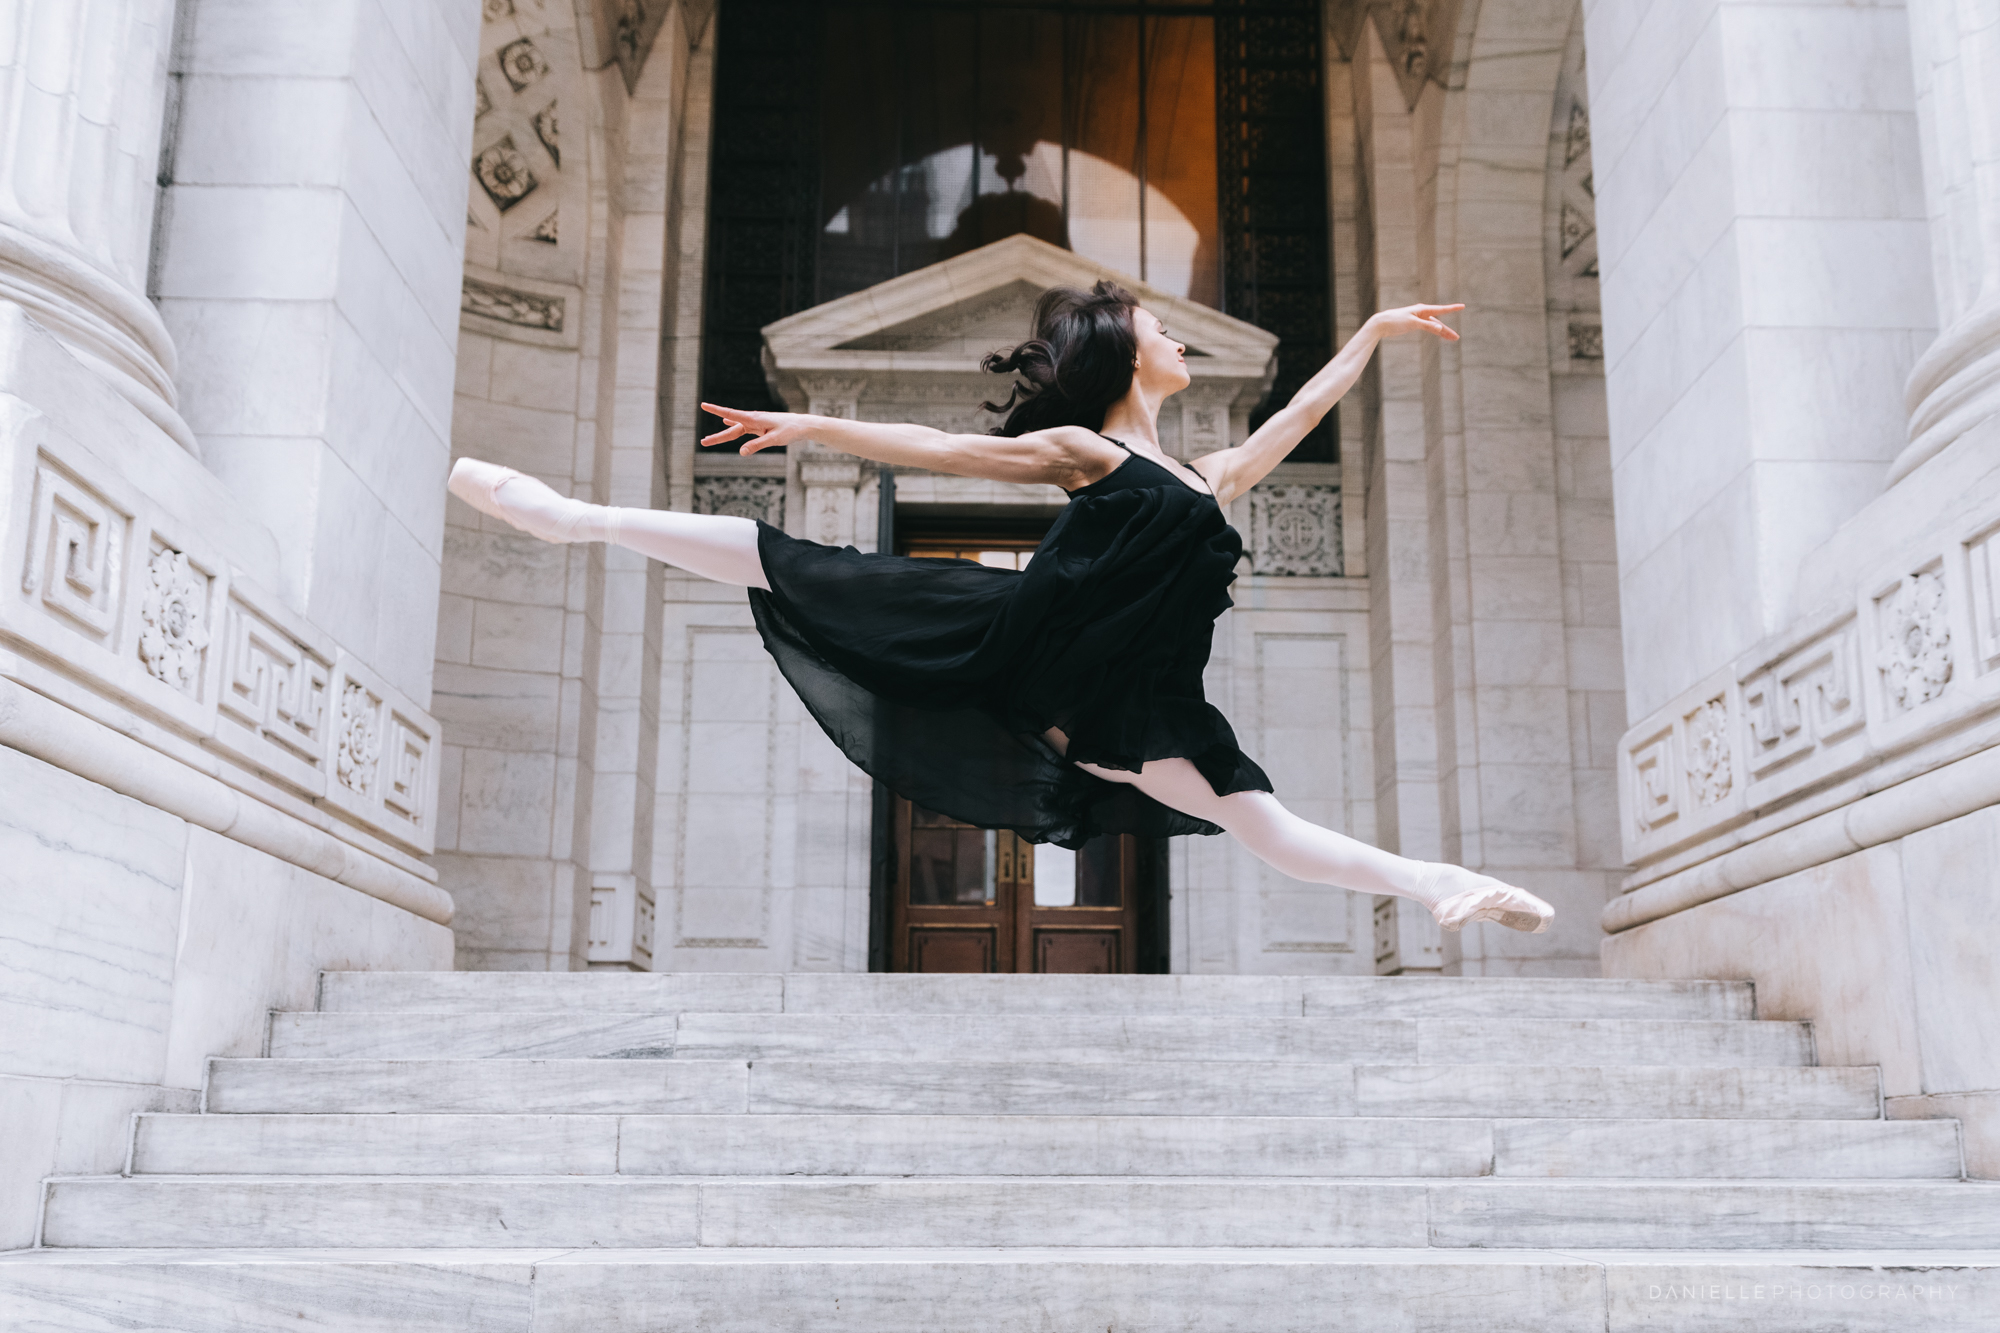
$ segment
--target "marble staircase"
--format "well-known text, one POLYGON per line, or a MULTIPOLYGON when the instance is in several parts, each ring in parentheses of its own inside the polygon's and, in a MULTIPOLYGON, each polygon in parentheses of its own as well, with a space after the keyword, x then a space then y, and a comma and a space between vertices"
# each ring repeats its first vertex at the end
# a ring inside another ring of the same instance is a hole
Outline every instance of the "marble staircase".
POLYGON ((325 975, 315 1012, 273 1014, 265 1058, 212 1060, 201 1114, 136 1116, 126 1173, 47 1182, 40 1248, 0 1256, 0 1328, 29 1331, 314 1329, 409 1333, 691 1330, 1343 1330, 1527 1331, 2000 1329, 2000 1183, 1964 1180, 1957 1122, 1884 1120, 1876 1069, 1819 1066, 1809 1023, 1756 1020, 1749 983, 1557 979, 348 973, 325 975))

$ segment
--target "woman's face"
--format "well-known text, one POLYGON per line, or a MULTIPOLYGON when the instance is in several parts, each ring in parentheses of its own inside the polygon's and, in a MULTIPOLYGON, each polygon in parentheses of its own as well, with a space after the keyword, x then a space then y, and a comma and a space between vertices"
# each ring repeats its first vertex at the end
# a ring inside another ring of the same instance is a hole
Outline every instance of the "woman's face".
POLYGON ((1171 337, 1165 323, 1143 307, 1135 307, 1132 313, 1133 326, 1137 341, 1137 364, 1135 377, 1143 389, 1150 394, 1162 397, 1187 387, 1191 380, 1185 364, 1185 346, 1171 337))

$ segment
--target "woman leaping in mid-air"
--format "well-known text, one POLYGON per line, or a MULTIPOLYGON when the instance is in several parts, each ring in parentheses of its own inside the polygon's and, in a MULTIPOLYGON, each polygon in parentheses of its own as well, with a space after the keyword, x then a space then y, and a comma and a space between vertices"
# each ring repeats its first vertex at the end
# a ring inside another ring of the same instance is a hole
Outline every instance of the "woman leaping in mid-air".
POLYGON ((1202 696, 1202 673, 1243 545, 1221 509, 1265 477, 1355 383, 1378 341, 1418 331, 1456 340, 1440 317, 1461 305, 1417 305, 1375 314, 1340 352, 1242 444, 1179 463, 1161 451, 1156 423, 1161 402, 1190 383, 1183 347, 1130 293, 1102 281, 1089 292, 1057 287, 1040 298, 1028 341, 985 359, 986 370, 1016 376, 997 435, 703 405, 727 424, 704 445, 751 437, 743 452, 810 441, 884 464, 1065 489, 1072 497, 1022 570, 829 546, 791 536, 760 519, 589 505, 508 468, 461 458, 448 486, 470 505, 550 542, 611 541, 707 578, 745 587, 763 641, 818 723, 854 762, 902 796, 950 818, 1072 848, 1099 834, 1230 834, 1266 863, 1295 879, 1421 901, 1449 931, 1486 919, 1523 932, 1546 931, 1554 909, 1529 892, 1461 867, 1400 857, 1298 817, 1277 801, 1266 773, 1239 749, 1227 719, 1202 696))

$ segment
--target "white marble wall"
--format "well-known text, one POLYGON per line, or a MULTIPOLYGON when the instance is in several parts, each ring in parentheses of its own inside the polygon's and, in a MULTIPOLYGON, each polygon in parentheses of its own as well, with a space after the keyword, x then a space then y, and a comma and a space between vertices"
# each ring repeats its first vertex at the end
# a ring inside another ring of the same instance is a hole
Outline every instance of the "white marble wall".
POLYGON ((1408 906, 1383 903, 1377 947, 1384 970, 1439 968, 1459 974, 1592 973, 1598 969, 1596 916, 1617 878, 1612 747, 1624 721, 1616 597, 1606 578, 1613 560, 1601 381, 1588 332, 1595 327, 1596 282, 1575 209, 1589 201, 1588 105, 1579 80, 1583 57, 1575 10, 1545 5, 1488 4, 1455 40, 1416 54, 1416 78, 1392 63, 1376 22, 1359 23, 1346 39, 1365 198, 1367 299, 1376 308, 1423 300, 1463 300, 1462 342, 1389 344, 1361 401, 1366 425, 1370 589, 1377 697, 1375 716, 1383 841, 1407 855, 1460 862, 1529 886, 1557 906, 1557 923, 1541 937, 1480 928, 1446 939, 1408 906), (1570 324, 1580 325, 1580 355, 1571 351, 1570 324))
POLYGON ((211 468, 279 534, 281 559, 264 577, 400 689, 429 700, 466 207, 458 165, 470 135, 478 6, 464 0, 187 0, 176 67, 179 107, 162 200, 153 294, 181 352, 181 406, 211 468))
MULTIPOLYGON (((489 7, 480 40, 479 78, 487 92, 473 134, 466 290, 453 422, 453 452, 513 466, 592 501, 643 508, 665 504, 660 347, 669 305, 669 215, 691 105, 701 109, 712 50, 686 29, 682 6, 667 9, 650 56, 629 71, 592 45, 605 39, 564 7, 489 7)), ((549 969, 650 965, 654 914, 653 843, 664 566, 617 548, 544 544, 453 500, 449 504, 437 655, 437 705, 448 727, 445 797, 453 813, 439 863, 457 898, 461 967, 549 969)))
POLYGON ((0 747, 0 924, 0 1125, 5 1125, 7 1152, 0 1155, 0 1249, 32 1244, 44 1175, 113 1173, 123 1168, 131 1112, 157 1109, 196 1110, 209 1056, 260 1054, 269 1009, 312 1007, 319 969, 436 969, 451 965, 451 931, 20 753, 0 747))
POLYGON ((1587 21, 1608 379, 1628 681, 1635 714, 1645 713, 1793 615, 1801 559, 1881 489, 1903 439, 1903 381, 1935 325, 1906 16, 1900 4, 1805 5, 1679 0, 1590 0, 1587 21))

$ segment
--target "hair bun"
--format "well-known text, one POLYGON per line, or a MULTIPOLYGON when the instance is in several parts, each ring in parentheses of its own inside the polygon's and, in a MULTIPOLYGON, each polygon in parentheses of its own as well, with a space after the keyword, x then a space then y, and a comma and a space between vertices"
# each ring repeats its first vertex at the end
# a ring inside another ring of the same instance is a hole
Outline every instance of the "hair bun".
POLYGON ((986 411, 1007 414, 995 433, 1010 437, 1065 424, 1100 430, 1107 410, 1130 390, 1138 343, 1131 316, 1138 299, 1115 283, 1100 279, 1089 292, 1067 286, 1046 290, 1035 304, 1032 336, 1011 349, 989 353, 980 363, 985 372, 1017 376, 1005 401, 981 403, 986 411))

